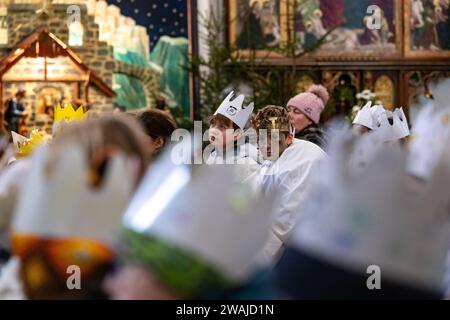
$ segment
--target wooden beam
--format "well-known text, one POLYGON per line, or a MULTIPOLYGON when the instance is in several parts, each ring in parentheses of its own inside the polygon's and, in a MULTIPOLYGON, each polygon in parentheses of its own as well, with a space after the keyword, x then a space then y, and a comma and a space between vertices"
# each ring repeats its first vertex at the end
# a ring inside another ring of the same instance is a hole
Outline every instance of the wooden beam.
POLYGON ((85 83, 84 89, 85 99, 86 103, 89 103, 89 85, 91 81, 91 74, 90 69, 87 74, 87 79, 85 83))
POLYGON ((77 99, 81 99, 81 82, 76 82, 75 87, 75 96, 77 99))
POLYGON ((7 79, 9 78, 4 79, 3 78, 4 82, 13 82, 11 83, 18 82, 78 82, 83 79, 81 79, 78 77, 63 77, 59 78, 51 78, 46 80, 44 79, 29 78, 17 79, 7 79))

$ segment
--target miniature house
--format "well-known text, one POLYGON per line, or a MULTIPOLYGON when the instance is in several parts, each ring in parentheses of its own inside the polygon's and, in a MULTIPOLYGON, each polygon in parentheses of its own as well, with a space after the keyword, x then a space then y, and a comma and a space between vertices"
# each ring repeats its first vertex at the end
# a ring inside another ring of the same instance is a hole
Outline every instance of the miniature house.
POLYGON ((147 61, 149 53, 148 38, 144 28, 136 25, 133 20, 122 16, 116 6, 107 6, 105 1, 77 0, 66 1, 62 0, 8 0, 0 2, 0 96, 3 110, 6 102, 22 87, 26 92, 26 106, 28 113, 22 126, 24 135, 32 128, 50 129, 53 121, 52 110, 59 103, 64 104, 71 101, 78 101, 93 112, 112 112, 116 106, 125 109, 137 109, 150 106, 159 89, 159 73, 149 64, 134 64, 121 58, 122 53, 138 55, 135 48, 129 48, 134 43, 142 43, 144 47, 138 49, 143 61, 147 61), (122 22, 128 22, 121 32, 117 31, 122 22), (135 88, 126 88, 129 83, 134 84, 135 88), (73 19, 75 13, 79 19, 73 19), (133 97, 139 93, 139 99, 133 97), (123 80, 118 85, 117 79, 123 80))

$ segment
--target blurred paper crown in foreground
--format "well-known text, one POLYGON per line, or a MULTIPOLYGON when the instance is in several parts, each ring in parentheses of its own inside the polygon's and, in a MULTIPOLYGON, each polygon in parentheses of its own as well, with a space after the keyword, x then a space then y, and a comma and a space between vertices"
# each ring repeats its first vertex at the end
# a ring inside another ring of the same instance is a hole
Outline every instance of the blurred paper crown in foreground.
POLYGON ((33 155, 30 171, 19 196, 13 217, 11 232, 12 251, 22 259, 22 273, 29 298, 57 298, 88 294, 89 290, 79 290, 75 293, 66 287, 68 266, 76 265, 82 270, 81 279, 82 283, 89 283, 93 277, 97 277, 111 263, 114 256, 112 247, 120 230, 122 214, 131 196, 133 188, 133 179, 128 166, 127 159, 121 154, 114 155, 108 161, 101 185, 94 188, 89 180, 90 165, 86 162, 88 158, 79 146, 71 144, 59 151, 55 160, 55 154, 50 153, 51 146, 40 148, 33 155), (48 172, 50 160, 56 161, 48 172))
MULTIPOLYGON (((261 199, 253 194, 244 184, 233 184, 232 166, 222 166, 218 167, 202 166, 177 165, 172 160, 173 149, 169 148, 159 160, 150 167, 124 215, 124 223, 128 242, 127 246, 133 260, 139 260, 150 267, 158 276, 160 281, 184 297, 197 297, 210 290, 218 290, 241 283, 249 278, 258 266, 256 256, 262 249, 269 234, 271 213, 274 207, 275 194, 261 199)), ((180 143, 173 148, 179 148, 180 143)))
POLYGON ((409 147, 408 169, 411 174, 419 178, 426 180, 430 178, 439 161, 443 156, 450 162, 450 148, 449 144, 450 138, 450 80, 446 80, 432 87, 434 100, 422 99, 419 106, 421 111, 415 119, 412 131, 412 138, 409 147))
POLYGON ((125 207, 132 192, 132 179, 128 173, 125 156, 119 154, 112 157, 107 167, 101 186, 95 189, 90 185, 89 176, 90 166, 86 161, 87 157, 79 146, 73 145, 58 153, 58 159, 50 174, 45 173, 50 159, 50 153, 47 147, 42 148, 33 155, 33 163, 18 202, 14 218, 14 231, 48 237, 84 237, 111 244, 115 235, 120 226, 122 211, 125 207))
MULTIPOLYGON (((379 266, 384 276, 393 281, 417 287, 429 289, 435 292, 441 292, 449 237, 449 207, 450 192, 447 187, 450 180, 450 162, 440 161, 436 167, 428 184, 417 186, 406 172, 406 153, 397 145, 381 144, 365 167, 364 171, 353 170, 349 160, 352 156, 352 150, 360 138, 356 138, 347 133, 337 135, 330 144, 329 157, 323 164, 313 181, 310 198, 300 222, 292 233, 290 246, 327 262, 364 275, 368 266, 373 265, 379 266)), ((366 138, 363 142, 369 149, 372 141, 366 138)))

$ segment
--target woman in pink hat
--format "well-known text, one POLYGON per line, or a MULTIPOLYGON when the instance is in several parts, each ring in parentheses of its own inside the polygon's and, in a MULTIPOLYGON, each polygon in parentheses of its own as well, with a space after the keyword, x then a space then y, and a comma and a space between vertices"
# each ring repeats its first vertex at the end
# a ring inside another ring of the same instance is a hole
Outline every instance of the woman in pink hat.
POLYGON ((326 143, 325 133, 319 126, 320 116, 329 98, 329 95, 325 87, 321 85, 312 85, 306 92, 301 93, 290 99, 287 105, 290 117, 290 121, 295 130, 295 136, 296 138, 309 141, 323 148, 325 147, 326 143))

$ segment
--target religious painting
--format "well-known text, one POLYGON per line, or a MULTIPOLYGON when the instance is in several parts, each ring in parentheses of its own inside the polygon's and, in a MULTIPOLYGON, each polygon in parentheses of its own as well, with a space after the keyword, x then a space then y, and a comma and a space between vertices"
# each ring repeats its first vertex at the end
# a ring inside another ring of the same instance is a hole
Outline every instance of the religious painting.
POLYGON ((390 56, 401 55, 401 1, 388 0, 296 0, 295 4, 290 6, 294 12, 293 35, 297 46, 297 50, 300 51, 312 46, 320 39, 325 38, 324 44, 313 54, 317 56, 378 56, 390 56))
POLYGON ((411 57, 450 57, 450 0, 405 0, 405 55, 411 57))
POLYGON ((275 0, 229 0, 229 41, 231 45, 242 51, 243 54, 254 51, 257 56, 265 55, 270 53, 274 54, 281 43, 287 39, 286 24, 286 6, 285 1, 275 0))

